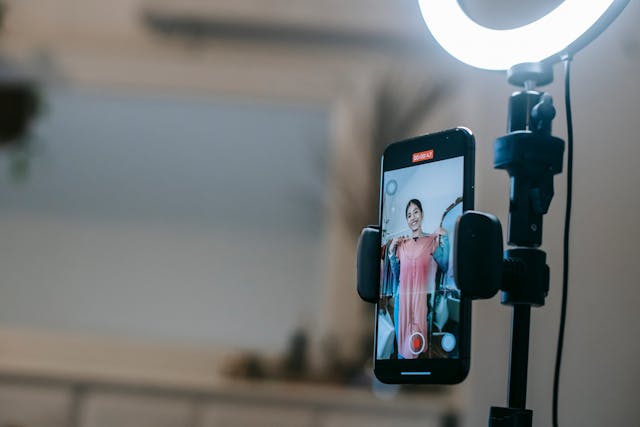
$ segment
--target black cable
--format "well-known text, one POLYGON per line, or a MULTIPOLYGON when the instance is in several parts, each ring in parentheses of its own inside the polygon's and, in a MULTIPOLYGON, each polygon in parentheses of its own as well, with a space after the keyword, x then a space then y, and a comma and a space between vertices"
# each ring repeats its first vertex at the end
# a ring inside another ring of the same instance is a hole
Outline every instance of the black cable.
POLYGON ((568 288, 569 262, 569 241, 572 199, 573 171, 573 130, 570 95, 570 67, 572 58, 566 55, 563 59, 565 67, 565 105, 567 125, 567 146, 568 150, 567 161, 567 188, 564 231, 563 242, 563 261, 562 294, 560 320, 554 376, 553 391, 552 416, 552 422, 554 427, 558 427, 558 403, 559 385, 563 346, 565 326, 568 288))

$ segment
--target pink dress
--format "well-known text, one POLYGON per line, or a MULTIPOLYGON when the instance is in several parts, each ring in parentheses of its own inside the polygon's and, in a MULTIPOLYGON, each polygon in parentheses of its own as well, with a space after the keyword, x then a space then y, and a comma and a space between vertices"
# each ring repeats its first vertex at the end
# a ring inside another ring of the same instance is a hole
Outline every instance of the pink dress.
POLYGON ((419 353, 426 352, 428 343, 427 308, 427 301, 428 285, 436 270, 433 254, 438 246, 437 235, 426 235, 416 239, 410 238, 399 242, 396 251, 396 256, 400 263, 400 268, 398 334, 398 351, 401 356, 407 359, 417 358, 419 353))

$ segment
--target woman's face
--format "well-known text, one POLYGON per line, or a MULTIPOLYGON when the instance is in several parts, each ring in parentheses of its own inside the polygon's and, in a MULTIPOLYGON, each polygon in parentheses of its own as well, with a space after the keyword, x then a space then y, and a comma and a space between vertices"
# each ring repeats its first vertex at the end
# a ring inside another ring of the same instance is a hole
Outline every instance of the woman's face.
POLYGON ((423 218, 423 214, 419 207, 411 202, 407 209, 406 215, 407 223, 411 231, 415 232, 421 230, 422 222, 423 218))

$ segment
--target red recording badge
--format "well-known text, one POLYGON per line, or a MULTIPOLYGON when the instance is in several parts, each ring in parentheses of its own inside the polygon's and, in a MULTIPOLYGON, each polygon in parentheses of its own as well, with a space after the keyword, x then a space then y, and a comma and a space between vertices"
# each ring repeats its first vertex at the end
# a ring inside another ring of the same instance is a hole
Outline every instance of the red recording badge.
POLYGON ((427 150, 425 151, 413 153, 412 158, 412 162, 415 163, 429 160, 433 160, 434 156, 434 151, 432 150, 427 150))

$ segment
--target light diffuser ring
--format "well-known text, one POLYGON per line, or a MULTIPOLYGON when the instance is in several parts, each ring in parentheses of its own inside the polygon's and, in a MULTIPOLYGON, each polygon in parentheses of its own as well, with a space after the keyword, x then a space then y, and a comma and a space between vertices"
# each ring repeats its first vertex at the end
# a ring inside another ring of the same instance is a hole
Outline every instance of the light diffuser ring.
POLYGON ((544 61, 572 48, 577 51, 605 29, 622 10, 630 0, 566 0, 540 19, 520 27, 504 30, 491 29, 478 24, 466 15, 456 0, 418 0, 422 15, 428 28, 442 47, 459 60, 475 67, 492 70, 504 70, 521 63, 544 61))

